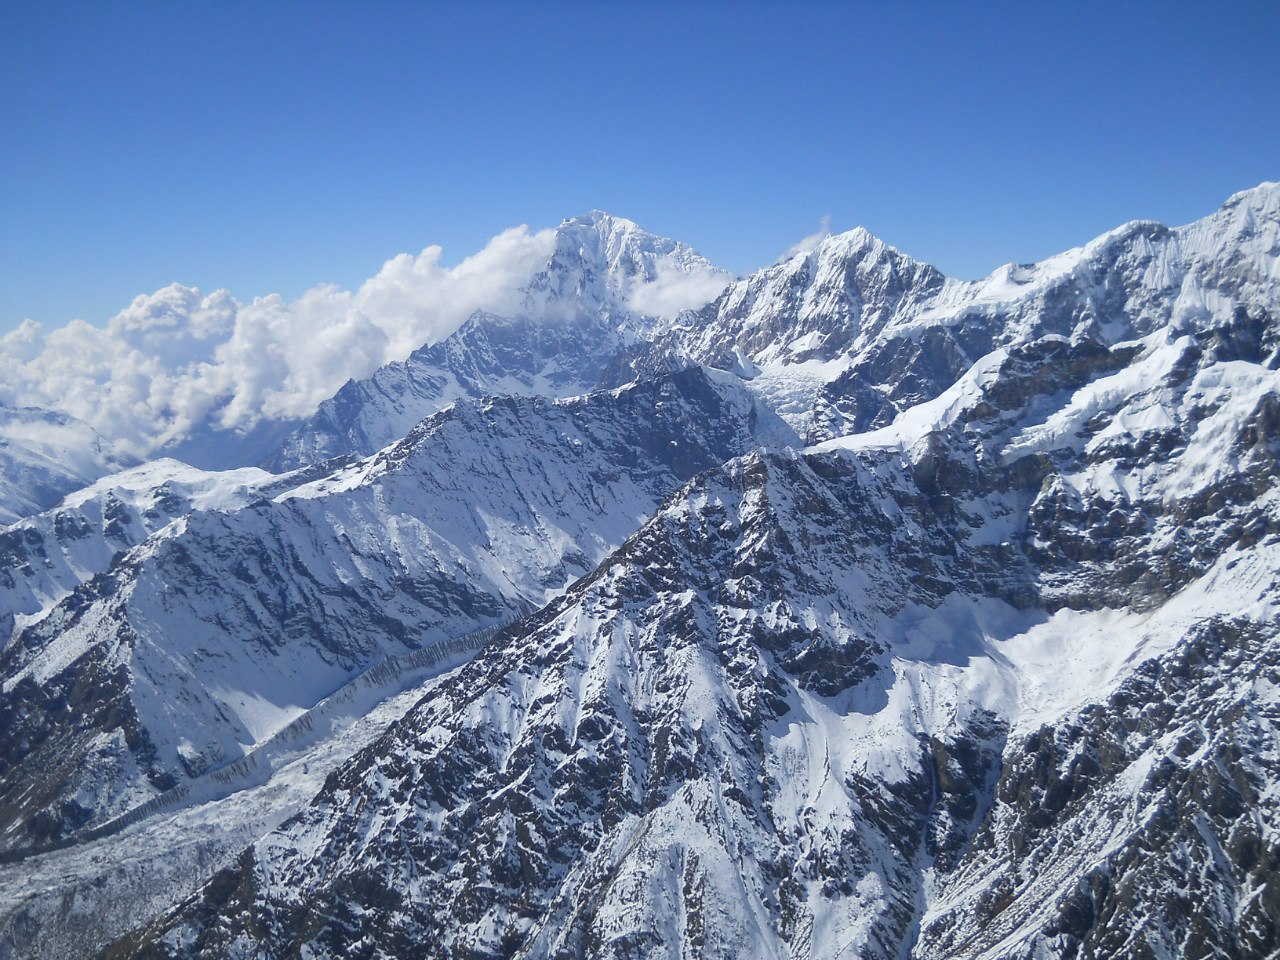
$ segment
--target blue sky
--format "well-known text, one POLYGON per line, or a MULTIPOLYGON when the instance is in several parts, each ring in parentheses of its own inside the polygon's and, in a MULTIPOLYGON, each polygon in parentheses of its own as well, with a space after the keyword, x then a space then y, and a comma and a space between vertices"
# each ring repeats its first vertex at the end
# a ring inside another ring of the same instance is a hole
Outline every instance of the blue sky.
POLYGON ((741 273, 766 264, 829 215, 835 231, 861 224, 900 248, 956 276, 980 276, 1004 262, 1036 260, 1136 217, 1180 223, 1208 214, 1232 192, 1280 175, 1280 4, 631 3, 29 3, 10 0, 0 10, 0 332, 28 317, 55 326, 78 316, 100 324, 139 294, 179 281, 208 290, 224 286, 242 300, 273 291, 292 297, 322 281, 353 287, 393 255, 442 243, 445 263, 459 261, 511 225, 551 226, 569 215, 600 207, 694 244, 713 261, 741 273))

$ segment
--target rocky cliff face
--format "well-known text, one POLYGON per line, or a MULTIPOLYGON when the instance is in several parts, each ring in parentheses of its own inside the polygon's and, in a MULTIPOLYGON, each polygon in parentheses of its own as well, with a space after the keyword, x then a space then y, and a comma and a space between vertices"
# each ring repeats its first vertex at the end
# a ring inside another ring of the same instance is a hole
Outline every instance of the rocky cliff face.
POLYGON ((1273 792, 1277 774, 1276 620, 1224 615, 1190 628, 1170 655, 1146 661, 1108 698, 1036 730, 1009 753, 987 818, 959 866, 944 878, 924 918, 916 957, 1027 956, 1141 957, 1162 956, 1268 957, 1280 946, 1280 905, 1271 888, 1280 860, 1273 792))

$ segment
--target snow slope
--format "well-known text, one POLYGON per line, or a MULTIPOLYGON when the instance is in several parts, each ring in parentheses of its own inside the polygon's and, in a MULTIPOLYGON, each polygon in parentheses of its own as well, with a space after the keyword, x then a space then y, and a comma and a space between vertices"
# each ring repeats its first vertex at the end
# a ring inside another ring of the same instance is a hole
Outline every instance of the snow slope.
POLYGON ((108 570, 115 559, 173 521, 194 510, 233 510, 287 482, 254 467, 220 473, 207 473, 172 460, 159 460, 118 472, 66 496, 57 507, 15 523, 0 532, 0 624, 18 627, 35 622, 80 584, 108 570))
POLYGON ((0 406, 0 525, 10 523, 55 505, 64 495, 101 477, 131 465, 133 460, 114 451, 109 443, 86 424, 68 415, 31 407, 0 406))

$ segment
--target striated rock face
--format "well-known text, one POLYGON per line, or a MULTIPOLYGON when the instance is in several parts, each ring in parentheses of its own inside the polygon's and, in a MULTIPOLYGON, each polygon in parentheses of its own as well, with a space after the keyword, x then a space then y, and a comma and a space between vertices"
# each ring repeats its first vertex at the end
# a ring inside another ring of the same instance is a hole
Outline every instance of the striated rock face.
MULTIPOLYGON (((78 897, 108 871, 88 859, 135 856, 128 924, 84 919, 85 907, 33 891, 15 906, 0 875, 0 946, 23 955, 18 931, 47 929, 101 957, 892 958, 1272 957, 1280 947, 1280 902, 1270 887, 1280 858, 1280 490, 1280 187, 1264 185, 1187 228, 1135 223, 1039 265, 1007 267, 978 284, 952 282, 857 230, 736 284, 703 310, 645 327, 606 306, 635 301, 622 278, 646 275, 632 230, 599 215, 571 222, 522 319, 472 318, 445 358, 461 401, 418 422, 393 422, 365 395, 313 437, 313 453, 353 423, 396 433, 374 456, 348 458, 205 504, 200 480, 172 523, 141 531, 107 569, 28 615, 2 656, 4 728, 16 731, 0 762, 0 802, 10 849, 57 840, 251 745, 377 657, 529 612, 349 752, 290 820, 256 814, 252 797, 216 799, 204 815, 237 839, 173 847, 189 879, 143 896, 144 878, 174 876, 128 835, 35 858, 42 879, 66 862, 78 897), (576 400, 547 399, 579 376, 611 385, 576 400), (592 341, 591 370, 545 365, 592 341), (617 339, 576 336, 600 318, 617 339)), ((73 556, 52 520, 36 519, 45 556, 73 556)), ((91 496, 74 523, 107 542, 91 496)), ((431 393, 393 388, 383 412, 431 393)), ((413 374, 446 369, 444 352, 413 374)))
POLYGON ((1273 794, 1280 768, 1275 748, 1280 719, 1274 692, 1280 673, 1274 621, 1213 619, 1194 629, 1171 655, 1144 663, 1108 699, 1036 731, 1007 756, 990 814, 958 869, 951 872, 925 919, 915 956, 1266 957, 1280 948, 1280 901, 1272 887, 1280 862, 1273 794))

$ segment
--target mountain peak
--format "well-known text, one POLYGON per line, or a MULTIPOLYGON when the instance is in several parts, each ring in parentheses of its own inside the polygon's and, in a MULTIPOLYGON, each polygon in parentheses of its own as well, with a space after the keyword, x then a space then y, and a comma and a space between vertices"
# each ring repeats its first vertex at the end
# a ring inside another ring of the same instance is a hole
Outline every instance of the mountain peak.
POLYGON ((583 226, 604 230, 619 229, 630 231, 646 232, 635 222, 600 209, 593 209, 584 214, 565 218, 562 222, 559 229, 563 230, 570 227, 583 226))
POLYGON ((627 265, 627 261, 672 255, 700 257, 686 244, 651 233, 633 221, 597 209, 582 215, 566 218, 556 229, 555 257, 567 255, 589 260, 593 268, 608 270, 627 265))
POLYGON ((1227 209, 1241 206, 1274 215, 1280 210, 1280 182, 1270 181, 1264 181, 1256 186, 1233 194, 1223 203, 1223 209, 1227 209))
POLYGON ((528 288, 525 305, 527 311, 538 312, 546 308, 548 299, 564 302, 581 301, 585 308, 594 311, 603 306, 621 314, 631 309, 632 296, 640 286, 654 282, 661 275, 723 278, 721 284, 729 281, 731 275, 711 264, 688 244, 651 233, 632 221, 597 209, 583 215, 568 218, 556 229, 555 248, 544 269, 536 275, 528 288))
POLYGON ((858 226, 850 230, 829 236, 819 243, 814 252, 819 258, 842 257, 846 258, 860 254, 868 254, 877 258, 890 251, 901 254, 886 244, 864 227, 858 226))
POLYGON ((788 272, 799 270, 804 271, 817 267, 831 268, 838 264, 850 265, 856 263, 869 267, 887 261, 897 264, 927 266, 885 242, 861 225, 850 230, 835 234, 827 234, 807 249, 797 249, 794 253, 784 256, 772 269, 780 268, 788 272))

